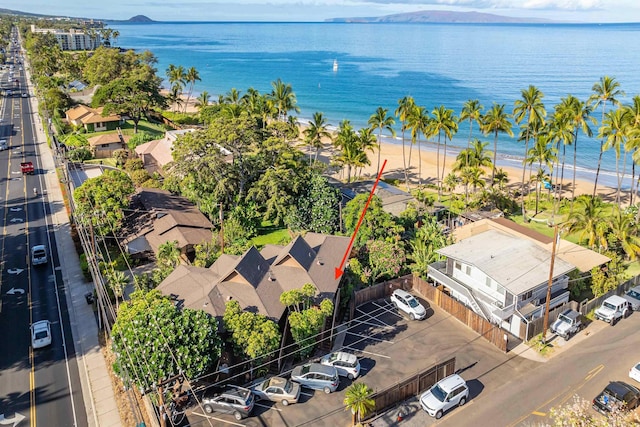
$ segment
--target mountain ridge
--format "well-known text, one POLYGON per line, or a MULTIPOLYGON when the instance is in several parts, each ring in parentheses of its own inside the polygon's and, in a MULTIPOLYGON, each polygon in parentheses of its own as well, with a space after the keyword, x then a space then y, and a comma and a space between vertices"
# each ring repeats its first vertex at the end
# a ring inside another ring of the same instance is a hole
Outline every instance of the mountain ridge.
POLYGON ((376 17, 329 18, 325 22, 366 23, 488 23, 557 23, 561 22, 547 19, 535 18, 512 17, 478 12, 463 12, 431 10, 387 15, 376 17))

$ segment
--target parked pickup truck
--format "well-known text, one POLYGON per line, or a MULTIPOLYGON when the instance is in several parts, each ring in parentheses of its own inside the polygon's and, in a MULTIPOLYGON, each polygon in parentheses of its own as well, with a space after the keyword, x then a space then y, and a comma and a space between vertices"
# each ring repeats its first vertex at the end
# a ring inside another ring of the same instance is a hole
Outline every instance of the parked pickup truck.
POLYGON ((22 174, 26 174, 33 175, 34 173, 34 168, 33 163, 29 161, 30 162, 22 162, 21 164, 21 168, 22 174))
POLYGON ((571 309, 569 309, 562 312, 551 326, 551 331, 557 335, 567 340, 581 330, 585 326, 582 322, 580 313, 571 309))

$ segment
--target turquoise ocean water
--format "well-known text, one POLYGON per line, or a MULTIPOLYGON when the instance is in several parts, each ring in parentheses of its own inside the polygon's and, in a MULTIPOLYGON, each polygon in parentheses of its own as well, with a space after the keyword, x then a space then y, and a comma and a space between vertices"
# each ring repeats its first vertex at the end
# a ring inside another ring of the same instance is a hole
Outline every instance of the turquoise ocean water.
MULTIPOLYGON (((272 23, 201 23, 174 22, 166 23, 109 25, 120 33, 117 46, 152 51, 158 58, 158 73, 163 77, 169 64, 196 67, 202 79, 195 87, 196 92, 208 91, 214 99, 234 88, 244 93, 250 86, 264 93, 271 92, 271 82, 279 78, 292 85, 300 107, 299 121, 304 123, 318 110, 336 127, 342 119, 349 119, 356 129, 362 128, 379 105, 394 113, 398 100, 407 95, 430 111, 437 105, 444 105, 459 114, 464 102, 469 99, 479 99, 487 110, 495 102, 506 105, 506 111, 511 112, 521 90, 533 83, 545 94, 544 101, 548 111, 563 97, 569 93, 585 101, 592 93, 592 86, 604 75, 616 77, 626 95, 619 100, 627 104, 640 90, 640 24, 533 24, 529 25, 419 24, 272 23), (339 68, 333 71, 334 60, 339 68)), ((578 140, 580 177, 589 178, 597 165, 599 142, 581 135, 578 140)), ((503 164, 520 165, 524 150, 524 144, 502 136, 497 147, 503 164)), ((609 151, 604 157, 602 183, 615 186, 615 155, 609 151)), ((469 125, 462 123, 452 145, 466 146, 469 125)), ((493 138, 476 134, 483 140, 493 145, 493 138)), ((599 110, 594 115, 600 120, 599 110)))

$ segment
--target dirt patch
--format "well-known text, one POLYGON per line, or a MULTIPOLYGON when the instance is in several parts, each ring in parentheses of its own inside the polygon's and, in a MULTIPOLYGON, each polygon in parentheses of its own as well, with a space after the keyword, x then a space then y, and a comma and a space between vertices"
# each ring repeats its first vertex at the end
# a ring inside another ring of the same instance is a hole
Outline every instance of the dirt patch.
POLYGON ((142 420, 147 426, 151 426, 150 419, 145 409, 145 406, 141 395, 137 389, 133 388, 127 390, 121 380, 114 374, 113 367, 116 358, 111 349, 111 343, 106 337, 104 333, 99 333, 99 339, 102 353, 105 359, 114 392, 115 398, 121 421, 121 425, 126 426, 135 426, 142 420))

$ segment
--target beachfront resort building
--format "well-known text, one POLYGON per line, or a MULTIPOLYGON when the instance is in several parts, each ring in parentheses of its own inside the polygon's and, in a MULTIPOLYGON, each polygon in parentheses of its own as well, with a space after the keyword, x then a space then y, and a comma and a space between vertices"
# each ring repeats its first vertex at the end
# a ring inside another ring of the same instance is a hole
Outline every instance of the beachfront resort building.
POLYGON ((31 28, 31 33, 49 33, 53 34, 62 50, 94 50, 102 44, 102 39, 98 31, 87 32, 82 29, 74 29, 72 28, 67 30, 48 28, 38 28, 32 23, 31 28))

